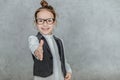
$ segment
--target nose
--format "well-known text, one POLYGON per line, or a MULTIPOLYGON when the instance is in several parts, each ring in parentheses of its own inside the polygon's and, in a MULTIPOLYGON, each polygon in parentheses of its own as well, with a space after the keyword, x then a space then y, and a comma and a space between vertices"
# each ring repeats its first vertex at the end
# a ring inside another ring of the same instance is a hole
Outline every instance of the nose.
POLYGON ((47 22, 45 20, 43 24, 45 27, 47 26, 47 22))

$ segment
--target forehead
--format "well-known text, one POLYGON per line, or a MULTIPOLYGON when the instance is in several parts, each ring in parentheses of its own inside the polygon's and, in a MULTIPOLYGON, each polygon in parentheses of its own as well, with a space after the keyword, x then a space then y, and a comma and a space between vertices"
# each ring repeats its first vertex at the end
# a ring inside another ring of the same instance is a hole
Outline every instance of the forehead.
POLYGON ((53 14, 49 11, 45 9, 42 9, 41 11, 37 13, 37 18, 41 18, 45 19, 50 18, 54 18, 53 14))

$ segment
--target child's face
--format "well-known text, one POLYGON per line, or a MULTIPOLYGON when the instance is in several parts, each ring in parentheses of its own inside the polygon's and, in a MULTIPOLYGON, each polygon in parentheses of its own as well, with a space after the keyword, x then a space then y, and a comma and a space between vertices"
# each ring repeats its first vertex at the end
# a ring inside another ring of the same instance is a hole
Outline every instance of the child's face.
POLYGON ((41 33, 45 35, 49 35, 52 34, 53 28, 54 30, 55 23, 53 14, 45 9, 41 10, 41 11, 37 13, 37 19, 36 24, 37 28, 40 32, 41 33))

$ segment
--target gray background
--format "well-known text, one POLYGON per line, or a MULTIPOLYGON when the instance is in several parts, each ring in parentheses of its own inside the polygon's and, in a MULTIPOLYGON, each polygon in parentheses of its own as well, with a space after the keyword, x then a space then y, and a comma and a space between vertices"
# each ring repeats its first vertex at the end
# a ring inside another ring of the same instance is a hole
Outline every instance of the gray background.
MULTIPOLYGON (((120 80, 120 0, 49 0, 48 3, 55 7, 58 17, 57 16, 58 21, 55 32, 56 35, 64 40, 65 50, 67 59, 70 64, 72 68, 73 72, 72 80, 120 80)), ((33 35, 37 33, 33 20, 34 20, 34 13, 36 9, 40 6, 39 4, 39 0, 0 0, 0 80, 32 80, 32 76, 33 62, 28 45, 28 36, 33 35)))

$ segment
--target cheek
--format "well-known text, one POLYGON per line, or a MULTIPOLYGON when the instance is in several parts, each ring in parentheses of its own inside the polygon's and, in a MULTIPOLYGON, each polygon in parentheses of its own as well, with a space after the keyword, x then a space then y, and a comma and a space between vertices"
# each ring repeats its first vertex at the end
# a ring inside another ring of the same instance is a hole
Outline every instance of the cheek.
POLYGON ((36 27, 39 31, 40 30, 42 26, 38 25, 36 25, 36 27))
POLYGON ((55 27, 54 23, 53 25, 50 25, 48 26, 54 28, 55 27))
POLYGON ((36 25, 37 29, 38 28, 42 27, 42 25, 36 25))
POLYGON ((49 29, 53 30, 54 28, 54 26, 50 26, 52 27, 49 29))

